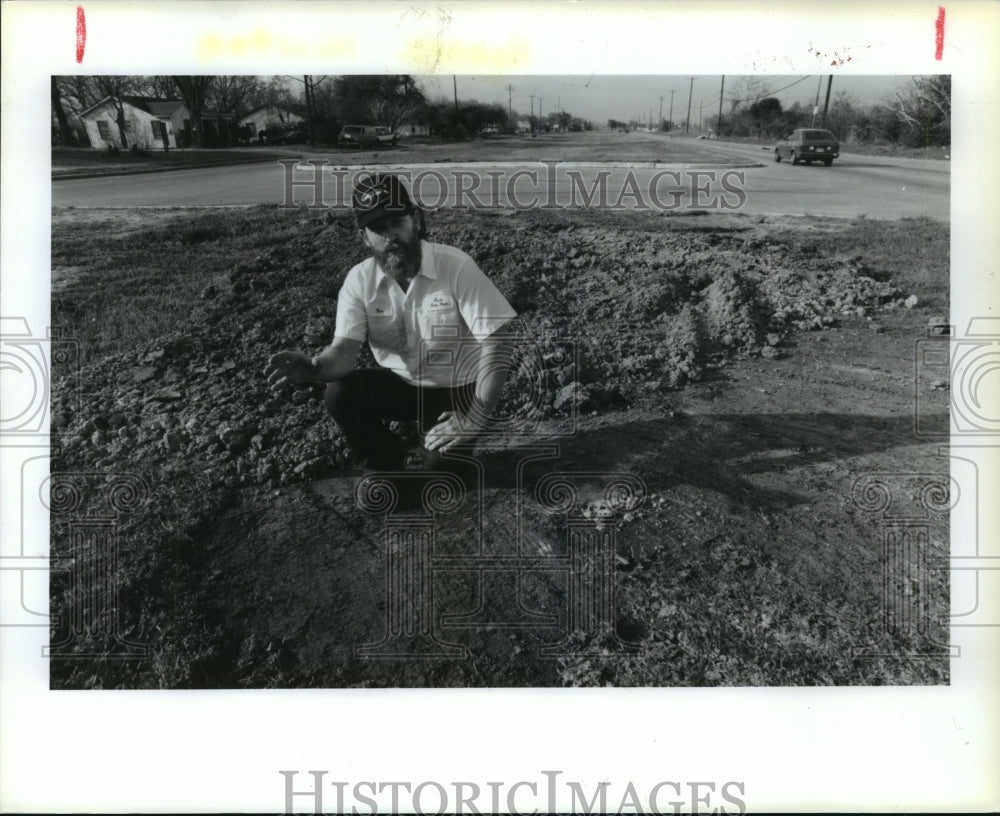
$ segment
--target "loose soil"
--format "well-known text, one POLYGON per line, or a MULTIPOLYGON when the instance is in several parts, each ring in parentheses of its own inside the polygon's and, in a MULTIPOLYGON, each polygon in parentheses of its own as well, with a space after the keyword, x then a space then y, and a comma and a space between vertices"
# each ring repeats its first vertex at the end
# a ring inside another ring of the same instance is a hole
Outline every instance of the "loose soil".
MULTIPOLYGON (((52 573, 52 612, 84 608, 88 624, 50 665, 55 688, 926 684, 947 683, 948 572, 892 574, 906 598, 920 593, 928 628, 886 627, 882 595, 884 518, 859 494, 864 479, 884 474, 947 474, 939 440, 914 435, 914 415, 947 429, 947 380, 913 379, 916 344, 947 310, 948 228, 935 222, 545 211, 436 213, 431 238, 469 251, 519 311, 520 353, 500 408, 509 432, 490 439, 435 498, 436 514, 381 512, 355 495, 360 483, 338 430, 324 414, 318 387, 269 393, 261 373, 270 354, 285 347, 316 353, 330 339, 336 296, 347 269, 364 255, 346 214, 259 207, 245 210, 151 213, 54 212, 53 267, 64 271, 53 297, 53 323, 79 342, 75 354, 53 360, 54 471, 83 486, 69 505, 52 500, 53 564, 85 563, 94 556, 74 530, 99 512, 102 489, 123 477, 134 481, 130 504, 114 517, 118 565, 112 594, 84 599, 65 571, 52 573), (398 602, 389 556, 432 535, 431 594, 415 605, 398 602), (572 567, 588 541, 611 549, 596 575, 572 567), (615 589, 610 606, 586 607, 585 601, 601 577, 615 589), (146 647, 145 658, 116 661, 123 639, 146 647)), ((928 527, 929 555, 948 553, 946 512, 928 527)), ((413 479, 427 479, 419 446, 408 461, 413 479)))

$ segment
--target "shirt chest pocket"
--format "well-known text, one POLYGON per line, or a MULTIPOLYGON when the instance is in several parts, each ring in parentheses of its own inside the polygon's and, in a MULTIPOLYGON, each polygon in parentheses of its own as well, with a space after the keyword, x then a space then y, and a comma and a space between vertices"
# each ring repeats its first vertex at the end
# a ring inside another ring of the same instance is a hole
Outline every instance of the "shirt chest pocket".
POLYGON ((464 323, 453 300, 449 298, 441 302, 426 304, 416 311, 422 340, 430 341, 444 341, 455 340, 462 336, 464 323))
POLYGON ((390 305, 376 303, 367 305, 366 312, 370 345, 386 349, 399 350, 406 348, 405 327, 400 316, 390 305))

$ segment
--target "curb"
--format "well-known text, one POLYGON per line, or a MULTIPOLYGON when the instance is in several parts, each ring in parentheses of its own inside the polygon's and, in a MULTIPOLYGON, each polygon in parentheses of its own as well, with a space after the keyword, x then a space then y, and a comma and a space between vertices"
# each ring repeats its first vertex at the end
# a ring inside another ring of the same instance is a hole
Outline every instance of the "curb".
POLYGON ((114 177, 167 172, 230 166, 276 162, 280 159, 302 159, 302 154, 265 158, 237 159, 219 162, 209 162, 195 163, 183 166, 146 168, 127 170, 129 169, 105 172, 85 171, 78 173, 68 173, 50 176, 52 181, 114 177))

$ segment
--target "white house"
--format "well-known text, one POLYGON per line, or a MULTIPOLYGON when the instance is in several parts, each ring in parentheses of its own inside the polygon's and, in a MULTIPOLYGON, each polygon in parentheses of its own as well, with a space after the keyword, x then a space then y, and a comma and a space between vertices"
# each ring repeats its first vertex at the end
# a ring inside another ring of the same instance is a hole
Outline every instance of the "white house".
MULTIPOLYGON (((190 140, 191 117, 184 101, 127 95, 120 98, 124 115, 125 135, 128 147, 134 146, 145 149, 163 149, 165 140, 168 147, 188 147, 190 140)), ((95 148, 122 147, 118 123, 118 110, 114 99, 109 96, 80 113, 79 117, 86 129, 91 146, 95 148)), ((208 140, 227 141, 233 115, 206 111, 202 115, 202 124, 208 140)))
MULTIPOLYGON (((177 147, 176 134, 182 131, 189 117, 184 103, 177 100, 164 100, 125 95, 121 100, 124 113, 125 136, 129 147, 134 146, 151 149, 163 148, 165 139, 169 147, 177 147)), ((122 147, 118 123, 118 110, 114 99, 109 96, 80 113, 79 117, 85 126, 91 146, 97 148, 122 147)))
POLYGON ((408 138, 418 136, 426 136, 430 135, 429 125, 420 123, 405 123, 398 125, 395 131, 400 138, 408 138))
POLYGON ((301 123, 307 121, 303 111, 299 112, 290 108, 274 105, 265 105, 251 111, 238 120, 237 124, 241 129, 246 128, 248 137, 255 139, 260 132, 276 126, 301 123))

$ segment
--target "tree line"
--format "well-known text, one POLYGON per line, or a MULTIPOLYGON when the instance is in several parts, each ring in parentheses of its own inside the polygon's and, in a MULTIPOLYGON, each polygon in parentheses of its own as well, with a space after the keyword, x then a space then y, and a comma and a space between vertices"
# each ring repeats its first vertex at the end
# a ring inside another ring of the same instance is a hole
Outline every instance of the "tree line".
MULTIPOLYGON (((193 146, 206 147, 245 141, 249 134, 231 126, 217 130, 205 127, 203 117, 208 113, 229 115, 235 120, 263 106, 271 105, 300 112, 306 121, 301 125, 313 144, 334 144, 344 124, 375 124, 395 130, 406 123, 423 126, 428 133, 451 139, 464 139, 485 132, 512 132, 522 115, 497 103, 484 103, 474 99, 430 99, 411 75, 286 76, 278 77, 240 76, 78 76, 52 76, 53 144, 86 144, 86 135, 79 122, 79 114, 108 97, 112 98, 121 145, 128 148, 126 116, 122 100, 129 96, 182 100, 189 112, 191 125, 186 138, 193 146)), ((590 123, 561 110, 543 118, 530 116, 532 130, 581 130, 593 128, 590 123)))
MULTIPOLYGON (((842 142, 857 144, 889 144, 907 147, 950 146, 951 106, 951 80, 949 75, 913 76, 892 93, 875 103, 863 104, 849 92, 839 91, 824 105, 796 102, 785 109, 779 99, 769 95, 765 80, 759 77, 742 77, 737 80, 734 95, 723 97, 723 113, 706 116, 702 121, 697 115, 689 124, 689 129, 709 129, 720 136, 762 140, 778 140, 797 128, 811 127, 831 130, 842 142)), ((650 125, 633 118, 628 120, 608 119, 607 126, 611 131, 627 131, 644 129, 650 125)), ((672 122, 664 119, 658 124, 661 131, 686 130, 684 121, 672 122)), ((717 110, 719 99, 710 104, 717 110)))
MULTIPOLYGON (((814 114, 813 105, 797 102, 786 108, 774 96, 744 97, 731 101, 728 112, 724 109, 721 123, 717 114, 707 118, 707 125, 719 135, 755 139, 779 139, 799 127, 815 127, 831 130, 842 142, 860 144, 890 144, 908 147, 950 146, 951 106, 951 79, 949 75, 913 76, 898 89, 878 102, 864 105, 848 92, 841 91, 833 95, 823 115, 823 106, 814 114)), ((753 78, 745 84, 753 85, 753 78)))

